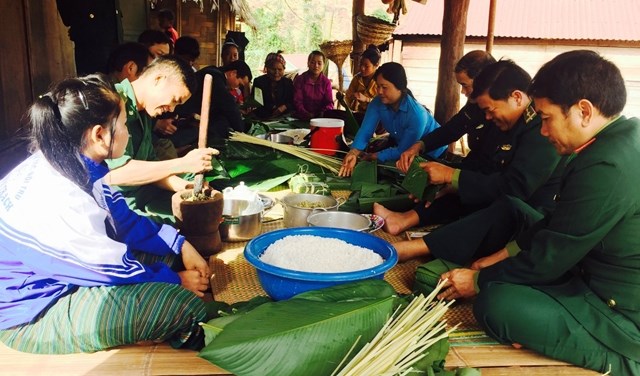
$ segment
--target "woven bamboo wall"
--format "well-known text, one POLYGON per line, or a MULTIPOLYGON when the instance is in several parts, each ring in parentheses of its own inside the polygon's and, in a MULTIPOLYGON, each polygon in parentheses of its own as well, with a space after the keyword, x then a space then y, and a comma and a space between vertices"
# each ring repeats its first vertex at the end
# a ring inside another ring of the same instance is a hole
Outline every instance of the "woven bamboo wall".
POLYGON ((225 35, 228 30, 236 30, 235 21, 235 14, 231 12, 229 5, 226 1, 220 1, 218 10, 210 12, 210 4, 206 0, 203 12, 200 11, 200 6, 193 1, 179 3, 180 8, 181 35, 187 35, 196 38, 200 44, 201 55, 196 62, 199 68, 211 65, 219 66, 221 62, 220 57, 221 48, 225 35))

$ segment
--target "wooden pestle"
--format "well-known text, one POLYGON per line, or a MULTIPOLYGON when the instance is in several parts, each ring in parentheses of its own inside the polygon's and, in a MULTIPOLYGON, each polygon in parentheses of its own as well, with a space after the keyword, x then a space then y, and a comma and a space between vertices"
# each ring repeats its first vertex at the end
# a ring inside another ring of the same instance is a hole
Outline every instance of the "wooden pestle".
MULTIPOLYGON (((198 144, 198 148, 207 148, 207 136, 209 120, 210 103, 213 83, 212 82, 212 77, 210 74, 206 74, 204 78, 203 87, 203 91, 200 115, 198 144)), ((204 181, 204 173, 199 173, 195 175, 194 184, 194 197, 202 192, 204 181)))

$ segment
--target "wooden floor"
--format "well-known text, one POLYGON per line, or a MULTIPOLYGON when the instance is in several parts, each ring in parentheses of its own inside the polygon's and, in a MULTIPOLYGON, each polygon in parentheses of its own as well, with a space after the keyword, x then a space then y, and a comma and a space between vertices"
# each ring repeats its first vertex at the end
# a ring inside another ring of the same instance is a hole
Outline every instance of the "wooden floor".
MULTIPOLYGON (((175 350, 166 344, 161 344, 150 346, 129 346, 91 354, 55 355, 37 355, 21 353, 10 349, 0 343, 0 374, 33 376, 42 375, 66 375, 70 376, 81 375, 101 376, 124 375, 230 375, 229 373, 198 357, 197 352, 188 350, 175 350)), ((529 375, 538 376, 561 375, 592 376, 600 374, 536 355, 526 350, 518 350, 505 346, 479 346, 477 347, 455 347, 451 349, 446 361, 447 368, 468 367, 480 368, 483 376, 512 376, 529 375)))

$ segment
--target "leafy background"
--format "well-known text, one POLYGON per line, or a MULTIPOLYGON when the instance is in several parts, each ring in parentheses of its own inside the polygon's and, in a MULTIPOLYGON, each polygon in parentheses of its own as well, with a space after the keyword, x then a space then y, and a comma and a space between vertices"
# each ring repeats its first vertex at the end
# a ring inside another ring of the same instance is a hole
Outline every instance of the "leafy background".
MULTIPOLYGON (((245 51, 245 59, 247 63, 255 72, 254 76, 261 74, 264 59, 268 53, 283 50, 286 54, 301 53, 307 54, 313 50, 318 49, 318 45, 324 40, 352 40, 352 1, 322 0, 251 0, 252 10, 257 26, 257 31, 253 31, 247 27, 243 27, 250 42, 245 51)), ((380 1, 366 1, 365 6, 365 13, 391 22, 392 15, 386 13, 387 6, 380 1)))

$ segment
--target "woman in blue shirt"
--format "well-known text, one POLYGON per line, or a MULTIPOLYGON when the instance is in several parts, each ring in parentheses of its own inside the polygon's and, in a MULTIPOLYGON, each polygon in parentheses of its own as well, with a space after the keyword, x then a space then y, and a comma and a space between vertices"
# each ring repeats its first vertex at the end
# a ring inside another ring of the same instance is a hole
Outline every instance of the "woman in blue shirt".
MULTIPOLYGON (((377 91, 378 95, 371 102, 367 108, 363 122, 356 135, 350 150, 345 157, 339 172, 339 176, 350 176, 357 162, 358 157, 363 153, 378 124, 381 123, 385 130, 389 133, 389 137, 396 145, 365 156, 366 159, 376 159, 382 162, 397 160, 404 151, 420 139, 440 126, 426 108, 415 99, 407 87, 407 78, 404 68, 399 63, 389 62, 380 66, 374 75, 378 87, 377 91)), ((445 151, 446 145, 429 153, 432 157, 438 157, 445 151)))

